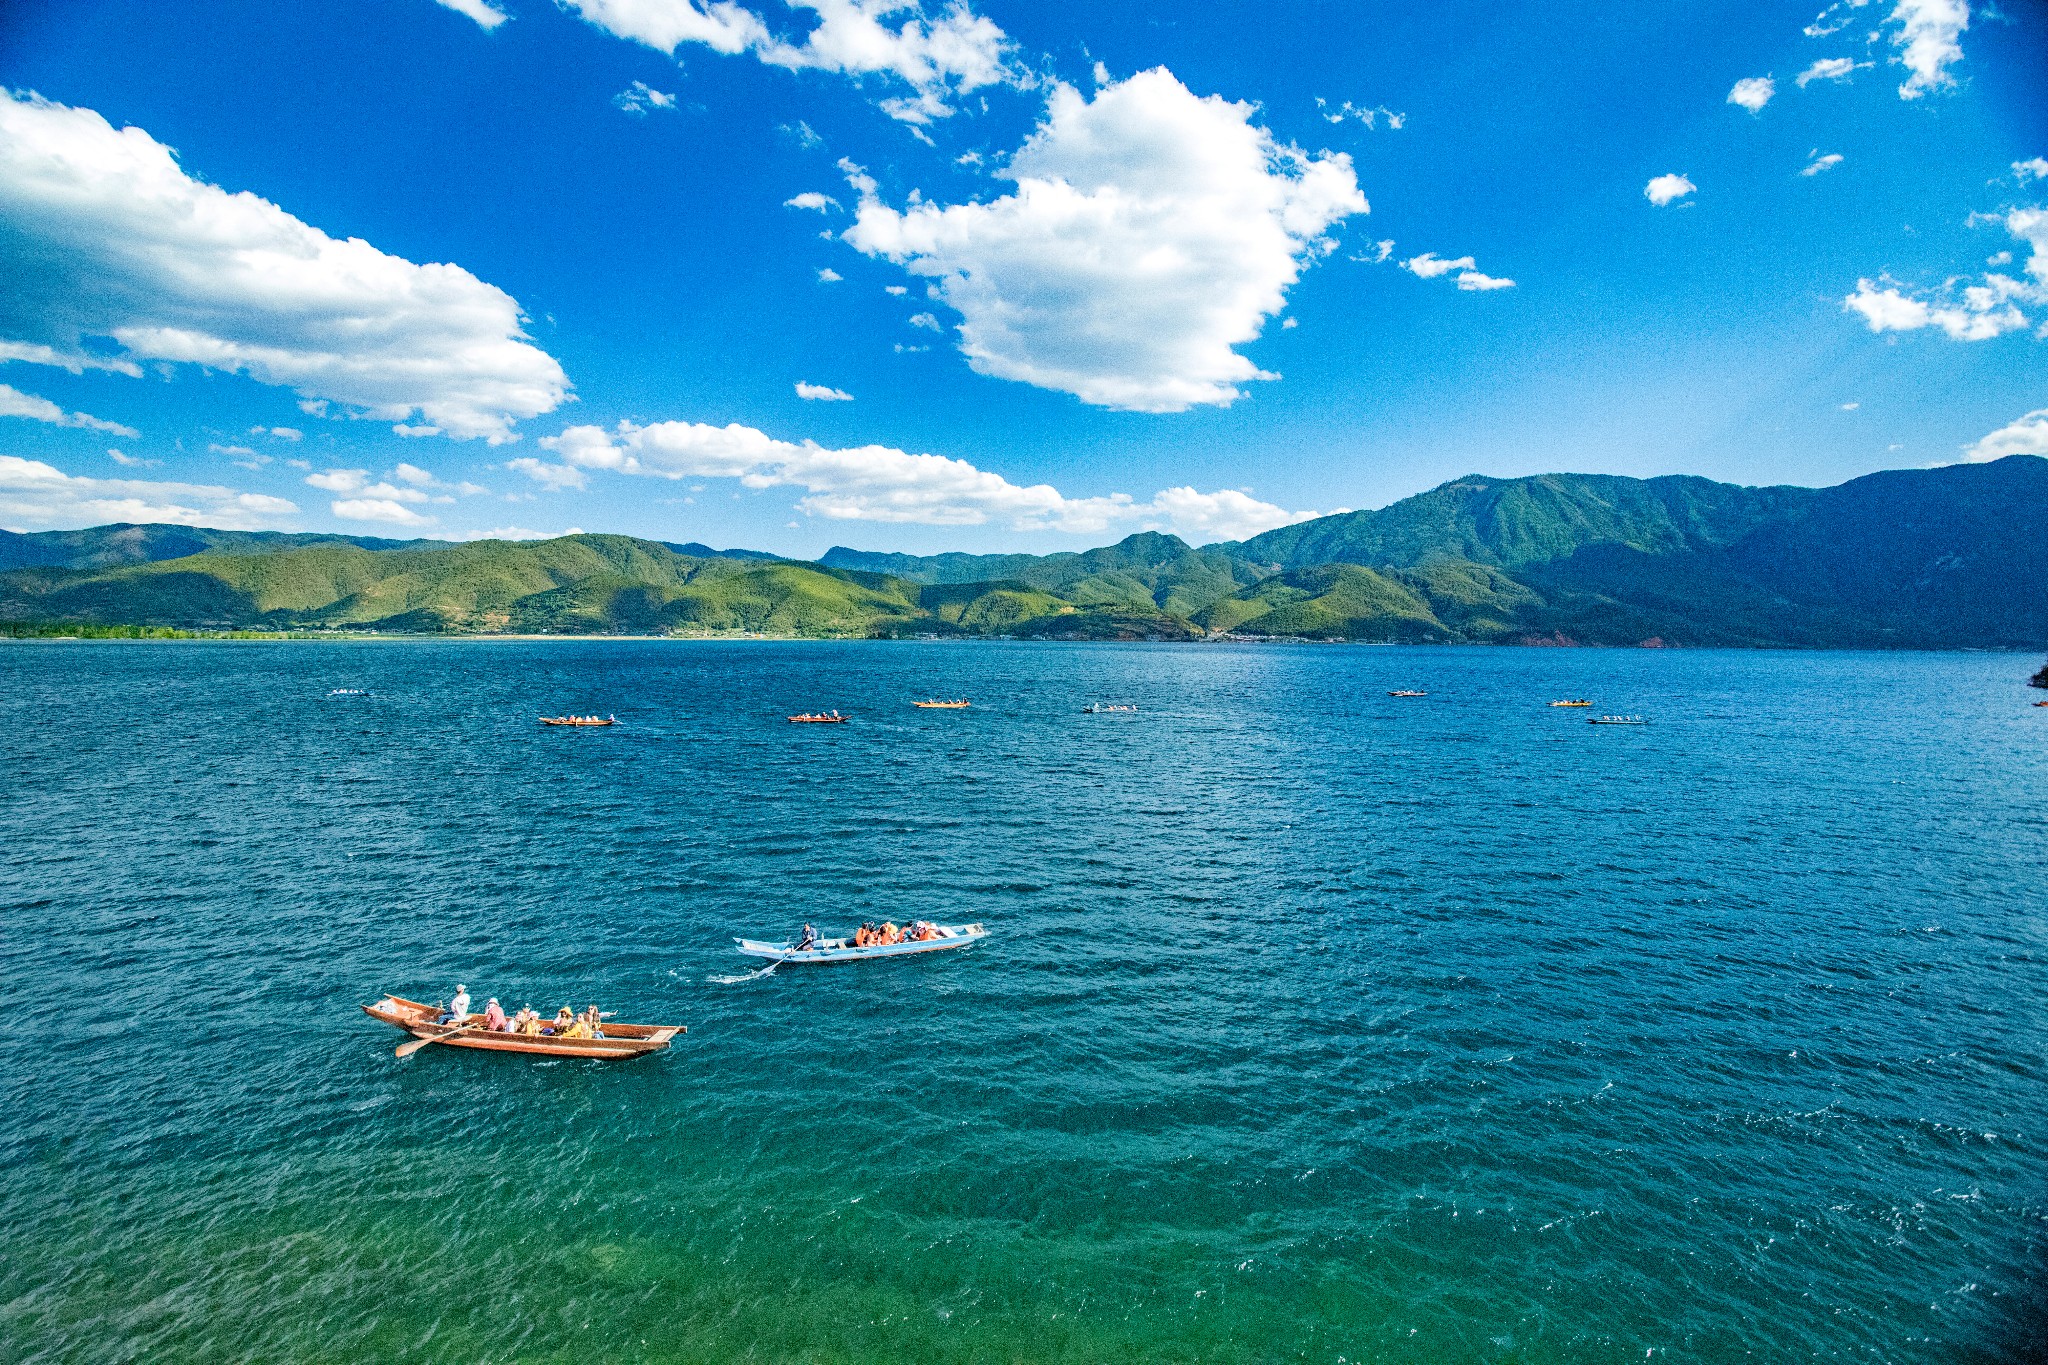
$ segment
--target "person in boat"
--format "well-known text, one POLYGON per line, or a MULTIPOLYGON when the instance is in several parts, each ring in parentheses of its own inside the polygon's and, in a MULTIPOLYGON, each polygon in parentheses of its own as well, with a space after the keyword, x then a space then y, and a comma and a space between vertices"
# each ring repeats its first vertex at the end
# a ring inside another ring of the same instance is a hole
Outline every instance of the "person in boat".
POLYGON ((878 935, 877 942, 883 946, 893 945, 903 941, 902 931, 892 922, 885 922, 878 935))
POLYGON ((796 951, 806 951, 816 947, 818 940, 817 934, 813 926, 808 922, 804 924, 802 933, 796 947, 796 951))
POLYGON ((573 1023, 573 1012, 567 1004, 560 1008, 552 1021, 540 1031, 547 1036, 563 1036, 573 1023))
POLYGON ((471 999, 465 985, 459 983, 446 1011, 442 1015, 438 1022, 445 1024, 459 1024, 469 1016, 471 999))
POLYGON ((532 1009, 530 1004, 522 1007, 514 1022, 515 1032, 525 1036, 539 1036, 542 1028, 542 1019, 538 1012, 532 1009))
POLYGON ((484 1025, 487 1030, 495 1032, 510 1032, 510 1023, 498 1000, 494 997, 488 999, 484 1017, 484 1025))
POLYGON ((602 1030, 602 1015, 596 1004, 591 1004, 581 1018, 586 1024, 591 1038, 600 1039, 604 1037, 602 1030))

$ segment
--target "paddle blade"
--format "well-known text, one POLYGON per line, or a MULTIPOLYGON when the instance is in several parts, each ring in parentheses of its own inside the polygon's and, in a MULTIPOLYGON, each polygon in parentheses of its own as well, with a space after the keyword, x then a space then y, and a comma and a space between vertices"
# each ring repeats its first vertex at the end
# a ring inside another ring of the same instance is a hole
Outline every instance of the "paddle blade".
POLYGON ((417 1039, 399 1046, 395 1049, 394 1056, 398 1058, 408 1057, 422 1048, 439 1039, 435 1037, 417 1039))

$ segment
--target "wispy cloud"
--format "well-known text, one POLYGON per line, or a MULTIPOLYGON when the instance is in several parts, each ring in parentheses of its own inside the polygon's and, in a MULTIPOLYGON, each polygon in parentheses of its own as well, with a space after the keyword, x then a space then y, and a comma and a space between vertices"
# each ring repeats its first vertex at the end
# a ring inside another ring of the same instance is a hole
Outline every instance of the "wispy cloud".
POLYGON ((1817 60, 1795 78, 1795 82, 1801 89, 1818 80, 1838 81, 1847 79, 1856 70, 1869 68, 1873 63, 1857 63, 1848 57, 1817 60))
POLYGON ((507 14, 483 0, 436 0, 443 7, 470 18, 487 32, 494 30, 508 19, 507 14))
POLYGON ((1807 177, 1815 176, 1841 163, 1844 159, 1841 154, 1833 153, 1822 155, 1816 150, 1810 154, 1811 159, 1808 165, 1801 170, 1800 175, 1807 177))
POLYGON ((87 429, 116 434, 131 440, 138 439, 140 434, 137 430, 117 422, 101 419, 82 412, 67 412, 52 401, 0 384, 0 416, 18 417, 59 426, 87 429))
POLYGON ((837 388, 798 381, 795 384, 795 391, 800 398, 809 401, 853 401, 853 395, 837 388))
POLYGON ((614 96, 613 104, 627 114, 638 117, 645 117, 651 111, 674 111, 678 108, 677 95, 652 88, 643 81, 635 80, 627 89, 614 96))

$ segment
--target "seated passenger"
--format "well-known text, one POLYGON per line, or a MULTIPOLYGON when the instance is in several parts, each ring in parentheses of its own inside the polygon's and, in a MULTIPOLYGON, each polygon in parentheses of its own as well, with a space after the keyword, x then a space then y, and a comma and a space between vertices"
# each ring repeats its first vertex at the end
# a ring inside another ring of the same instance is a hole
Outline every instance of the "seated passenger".
POLYGON ((494 997, 488 999, 484 1017, 484 1025, 487 1030, 497 1032, 509 1031, 509 1021, 498 1000, 494 997))

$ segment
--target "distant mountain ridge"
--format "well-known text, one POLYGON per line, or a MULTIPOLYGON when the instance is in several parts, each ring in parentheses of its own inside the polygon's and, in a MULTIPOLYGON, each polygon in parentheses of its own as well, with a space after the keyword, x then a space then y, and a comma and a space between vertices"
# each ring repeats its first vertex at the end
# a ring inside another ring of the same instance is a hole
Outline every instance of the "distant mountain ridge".
POLYGON ((0 537, 0 621, 447 631, 743 633, 854 636, 924 634, 1089 639, 1244 637, 1529 643, 2040 648, 2048 637, 2048 459, 2019 455, 1992 463, 1879 473, 1825 489, 1732 486, 1696 478, 1554 474, 1514 479, 1467 476, 1381 509, 1320 518, 1241 541, 1194 547, 1174 536, 1148 531, 1095 550, 1044 555, 883 554, 836 547, 815 564, 749 551, 584 534, 543 541, 457 543, 128 525, 0 537))

